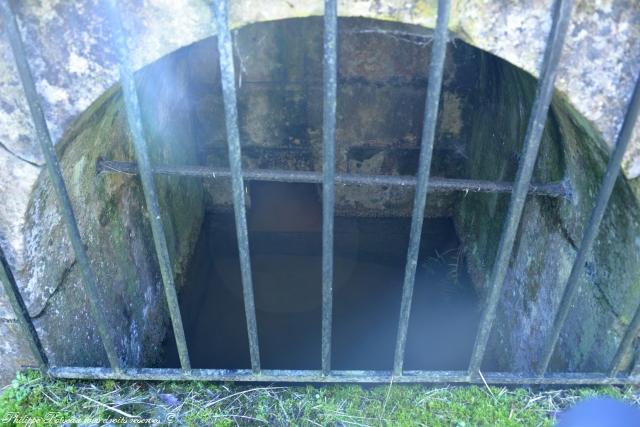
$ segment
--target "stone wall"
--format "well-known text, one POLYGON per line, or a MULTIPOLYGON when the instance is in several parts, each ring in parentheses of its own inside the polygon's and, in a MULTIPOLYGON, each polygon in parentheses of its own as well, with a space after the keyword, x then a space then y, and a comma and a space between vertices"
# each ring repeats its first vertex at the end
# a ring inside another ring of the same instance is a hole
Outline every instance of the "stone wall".
MULTIPOLYGON (((487 359, 496 361, 499 369, 532 371, 539 360, 567 281, 588 219, 597 195, 608 159, 607 148, 600 135, 593 131, 560 96, 555 96, 546 125, 533 180, 540 182, 564 180, 572 187, 572 200, 531 197, 527 200, 501 298, 489 348, 492 354, 487 359)), ((602 371, 607 369, 640 300, 640 208, 636 194, 638 183, 619 178, 580 283, 580 289, 560 338, 550 370, 602 371)), ((535 89, 536 80, 490 57, 484 57, 485 63, 481 70, 480 86, 475 88, 474 113, 465 124, 471 129, 466 174, 471 178, 513 181, 535 89)), ((466 247, 466 255, 474 281, 482 294, 486 293, 509 201, 509 195, 487 195, 469 194, 463 198, 455 214, 457 229, 466 247)))
MULTIPOLYGON (((157 362, 161 354, 160 347, 167 330, 168 317, 163 288, 141 186, 137 175, 98 175, 97 162, 103 158, 134 161, 134 156, 121 91, 117 85, 105 93, 72 124, 56 147, 62 171, 80 230, 98 283, 99 305, 116 340, 117 351, 126 366, 149 366, 157 362)), ((24 268, 15 271, 21 280, 21 292, 51 364, 61 366, 107 366, 107 361, 87 300, 82 276, 76 261, 48 174, 45 169, 36 181, 26 214, 24 268)), ((190 101, 193 94, 181 55, 173 55, 157 62, 141 71, 137 77, 142 114, 153 162, 167 164, 193 163, 197 161, 196 138, 192 125, 193 110, 190 101)), ((177 286, 182 285, 186 267, 200 230, 203 212, 202 188, 198 180, 178 177, 161 177, 156 179, 159 200, 163 208, 163 221, 177 286)), ((4 347, 17 339, 14 323, 1 322, 0 339, 3 364, 0 373, 2 381, 10 380, 16 369, 30 359, 24 346, 4 347)), ((2 318, 13 316, 10 307, 2 306, 2 318)))
MULTIPOLYGON (((30 61, 53 137, 57 140, 73 118, 85 109, 117 79, 116 60, 103 4, 98 0, 75 2, 64 0, 29 1, 16 5, 30 61)), ((577 0, 557 80, 557 88, 578 113, 587 119, 610 145, 614 142, 635 80, 640 73, 640 10, 633 0, 577 0)), ((0 205, 0 243, 14 266, 22 268, 25 247, 23 229, 28 198, 42 161, 6 37, 0 37, 0 197, 7 202, 0 205)), ((455 0, 449 26, 456 35, 470 44, 493 53, 536 76, 550 24, 551 0, 522 2, 478 0, 455 0)), ((131 37, 130 44, 137 69, 168 53, 215 33, 215 26, 208 2, 200 0, 137 2, 124 0, 122 6, 131 37)), ((364 17, 408 23, 432 28, 435 24, 436 0, 371 0, 339 1, 338 9, 341 16, 364 17)), ((232 25, 238 27, 255 22, 319 15, 323 13, 323 2, 316 0, 272 0, 268 5, 254 0, 230 1, 232 25)), ((625 161, 625 174, 629 179, 640 175, 640 132, 636 130, 635 137, 625 161)))
MULTIPOLYGON (((633 83, 640 70, 640 10, 632 0, 599 1, 583 0, 576 3, 556 86, 558 90, 554 110, 560 135, 572 135, 573 140, 600 141, 589 149, 604 156, 618 131, 633 83)), ((16 6, 28 53, 49 125, 56 141, 78 140, 83 133, 71 122, 117 80, 116 61, 102 3, 98 1, 71 2, 64 0, 52 0, 43 2, 27 1, 16 6)), ((19 284, 34 301, 30 307, 36 316, 63 281, 76 282, 71 251, 60 247, 61 267, 46 273, 52 281, 37 291, 29 292, 31 282, 41 277, 30 267, 38 256, 33 249, 45 241, 29 234, 35 220, 54 210, 52 200, 39 207, 28 203, 35 191, 45 191, 46 178, 38 178, 42 162, 7 40, 2 36, 0 64, 0 196, 4 202, 0 206, 0 243, 15 271, 19 284)), ((449 26, 457 37, 536 75, 549 26, 550 1, 528 2, 461 0, 455 2, 449 26)), ((123 2, 136 69, 178 49, 216 33, 207 1, 186 0, 182 2, 123 2)), ((340 16, 367 17, 433 27, 435 20, 435 0, 340 1, 340 16)), ((236 28, 255 22, 322 15, 322 1, 271 1, 268 8, 251 0, 231 1, 232 24, 236 28)), ((106 184, 99 184, 91 176, 95 154, 79 163, 81 156, 63 143, 59 145, 60 153, 70 157, 65 177, 71 190, 80 177, 96 187, 104 202, 140 197, 134 188, 110 176, 106 184)), ((586 194, 591 197, 602 166, 601 159, 575 166, 576 182, 588 182, 586 194)), ((374 170, 382 159, 365 150, 354 154, 352 159, 339 159, 341 167, 374 170)), ((515 147, 523 129, 515 129, 498 139, 487 133, 482 143, 488 153, 507 145, 515 147)), ((625 175, 630 179, 640 175, 639 139, 638 129, 624 167, 625 175)), ((217 80, 216 62, 194 66, 190 72, 200 72, 204 81, 213 86, 217 80)), ((236 51, 241 81, 252 78, 247 64, 260 59, 257 49, 249 58, 236 51)), ((462 99, 450 95, 443 103, 444 117, 453 118, 462 99)), ((1 328, 9 328, 13 317, 4 298, 0 295, 1 328)), ((412 195, 399 195, 395 214, 404 214, 412 195)), ((464 136, 458 120, 450 120, 441 130, 464 136)), ((215 43, 204 41, 192 47, 215 56, 215 43)), ((486 208, 499 215, 505 203, 497 196, 486 208)), ((114 145, 112 154, 130 155, 125 142, 114 145)), ((121 102, 114 92, 92 106, 121 102)), ((354 200, 359 193, 338 190, 342 200, 354 200)), ((576 219, 570 227, 574 239, 582 235, 576 219)), ((179 256, 186 256, 190 248, 172 243, 179 256)), ((286 111, 296 111, 295 100, 283 99, 286 111)), ((582 216, 588 209, 590 199, 584 198, 578 210, 582 216)), ((215 188, 208 192, 224 202, 224 191, 215 188)), ((170 189, 179 184, 167 183, 162 197, 173 197, 170 189)), ((217 108, 204 93, 195 93, 207 105, 217 108)), ((361 121, 362 126, 377 130, 380 123, 361 121)), ((81 225, 92 228, 91 220, 79 214, 81 225)), ((412 157, 409 152, 396 158, 395 168, 402 164, 402 157, 412 157)), ((149 242, 141 231, 139 242, 147 249, 149 242)), ((500 171, 505 177, 513 172, 514 163, 504 163, 513 169, 500 171)), ((60 245, 65 245, 65 237, 58 223, 60 245)), ((255 135, 247 123, 243 137, 255 135)), ((244 115, 251 113, 249 103, 244 106, 240 100, 244 115)), ((295 129, 275 129, 295 136, 295 129)), ((131 218, 140 213, 132 202, 131 218)), ((142 230, 146 225, 137 222, 132 228, 142 230)), ((279 40, 257 40, 268 45, 279 40)), ((568 154, 556 153, 559 158, 572 158, 568 154)), ((100 148, 87 141, 87 149, 100 148)), ((419 38, 427 49, 430 41, 419 38)), ((93 127, 95 122, 79 121, 93 127)), ((201 138, 196 127, 194 139, 201 138)), ((499 228, 498 220, 489 227, 499 228)), ((385 200, 398 195, 388 193, 385 200)), ((475 241, 482 241, 482 236, 474 236, 475 241)), ((317 166, 313 160, 306 166, 317 166)), ((350 209, 362 206, 356 202, 350 209)))
MULTIPOLYGON (((343 31, 338 48, 340 63, 338 72, 336 169, 338 173, 365 174, 416 175, 430 56, 431 31, 420 27, 346 17, 341 23, 343 31)), ((303 20, 285 20, 247 26, 237 34, 236 57, 242 74, 238 81, 239 122, 245 168, 321 171, 322 162, 322 20, 317 17, 303 20)), ((439 116, 438 137, 434 149, 433 174, 440 177, 463 178, 459 164, 465 155, 465 137, 462 133, 462 118, 471 112, 467 99, 477 79, 477 61, 483 53, 461 41, 449 47, 443 88, 444 98, 439 116)), ((189 69, 196 70, 191 78, 199 87, 192 102, 197 105, 195 120, 207 164, 228 168, 222 97, 221 93, 215 39, 210 38, 188 47, 189 69)), ((393 186, 377 187, 373 193, 368 187, 338 185, 336 189, 336 214, 346 216, 411 216, 414 191, 410 188, 393 186)), ((230 210, 229 180, 204 180, 210 210, 230 210)), ((426 212, 431 216, 449 216, 458 195, 451 193, 432 193, 426 212)), ((250 204, 251 192, 248 188, 247 195, 250 204)))

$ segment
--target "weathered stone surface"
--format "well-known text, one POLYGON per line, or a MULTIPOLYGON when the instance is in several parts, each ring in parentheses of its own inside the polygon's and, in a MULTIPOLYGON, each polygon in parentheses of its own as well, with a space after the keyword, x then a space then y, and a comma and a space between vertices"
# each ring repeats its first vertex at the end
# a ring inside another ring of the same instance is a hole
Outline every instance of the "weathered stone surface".
MULTIPOLYGON (((567 179, 573 190, 573 201, 532 196, 527 201, 502 295, 491 343, 491 356, 502 369, 532 371, 538 362, 567 280, 588 218, 595 200, 607 162, 606 144, 594 131, 577 118, 576 113, 557 95, 545 131, 534 179, 543 182, 567 179)), ((640 210, 633 189, 634 182, 619 179, 580 284, 581 289, 573 305, 550 369, 581 371, 599 371, 606 370, 640 300, 640 253, 637 246, 640 233, 640 210)), ((476 112, 465 125, 472 129, 467 173, 473 178, 510 180, 514 178, 517 158, 526 128, 526 121, 535 90, 535 80, 494 59, 484 71, 483 86, 477 88, 476 112)), ((486 293, 508 204, 508 196, 470 194, 464 197, 455 215, 475 283, 482 293, 486 293)))
MULTIPOLYGON (((0 221, 0 244, 3 248, 9 262, 19 270, 24 264, 25 243, 23 227, 24 223, 23 216, 26 211, 33 183, 37 178, 41 168, 27 162, 15 162, 15 156, 0 147, 0 187, 1 191, 15 191, 13 195, 4 197, 0 206, 0 217, 7 218, 13 218, 14 220, 0 221), (3 169, 2 165, 8 165, 12 165, 3 169)), ((0 318, 7 319, 13 319, 13 314, 9 312, 4 308, 8 307, 4 293, 0 291, 0 318)))
MULTIPOLYGON (((602 133, 605 141, 611 146, 619 130, 635 82, 640 75, 640 10, 636 2, 624 0, 608 1, 592 1, 585 0, 576 2, 559 69, 556 87, 569 101, 572 106, 602 133)), ((453 28, 468 42, 494 54, 537 76, 550 25, 549 14, 552 2, 496 2, 485 0, 477 2, 467 1, 458 3, 458 26, 453 28)), ((633 142, 624 161, 624 172, 629 179, 640 175, 640 126, 636 126, 633 142)))
MULTIPOLYGON (((30 61, 43 102, 43 106, 54 138, 58 138, 70 121, 111 85, 118 78, 104 5, 96 0, 77 2, 51 0, 44 2, 21 2, 17 7, 30 61)), ((640 68, 640 10, 632 0, 577 0, 557 84, 559 89, 582 116, 588 119, 610 144, 614 141, 634 81, 640 68)), ((474 0, 455 1, 449 27, 460 37, 472 45, 495 54, 536 75, 546 34, 550 25, 550 0, 542 2, 524 2, 474 0)), ((131 33, 130 45, 136 67, 141 67, 180 47, 212 35, 215 31, 208 2, 198 0, 156 3, 122 2, 125 25, 131 33)), ((16 156, 0 162, 0 182, 6 182, 18 173, 12 169, 23 169, 22 159, 40 165, 42 161, 34 136, 27 108, 19 85, 10 51, 3 36, 1 40, 0 76, 0 146, 16 156)), ((436 5, 434 0, 383 0, 341 1, 338 8, 340 16, 357 16, 404 22, 431 27, 435 24, 436 5)), ((274 0, 267 6, 254 0, 231 1, 232 26, 239 27, 253 22, 321 15, 323 2, 274 0)), ((3 231, 2 246, 21 270, 24 244, 19 234, 3 231)), ((625 173, 630 179, 640 174, 638 130, 625 161, 625 173)), ((0 215, 1 230, 20 230, 24 224, 23 211, 2 209, 0 215)), ((26 200, 24 193, 35 183, 32 175, 19 186, 0 186, 0 198, 26 200)))
MULTIPOLYGON (((141 187, 137 177, 122 175, 96 175, 96 162, 101 158, 132 160, 133 155, 121 93, 117 87, 110 90, 91 106, 69 129, 57 147, 60 163, 81 232, 98 281, 101 307, 117 341, 118 351, 126 365, 151 365, 159 356, 159 345, 165 336, 167 319, 163 288, 141 187)), ((20 272, 23 279, 22 294, 51 362, 60 365, 79 364, 87 366, 105 365, 106 360, 88 305, 81 274, 69 242, 48 174, 44 170, 36 184, 28 210, 25 231, 25 271, 20 272)), ((146 132, 153 161, 160 163, 192 163, 196 161, 195 138, 191 123, 191 108, 186 63, 175 55, 145 69, 138 74, 138 89, 146 132)), ((173 177, 156 179, 169 250, 178 286, 182 283, 185 268, 199 233, 203 211, 201 186, 197 180, 173 177)), ((2 358, 12 359, 13 354, 6 353, 2 358)))
MULTIPOLYGON (((343 35, 338 54, 340 58, 337 116, 337 171, 341 173, 411 175, 416 173, 424 107, 431 31, 388 22, 382 23, 368 20, 344 19, 342 26, 343 35)), ((260 169, 322 170, 322 20, 313 18, 305 21, 280 21, 249 26, 237 33, 239 123, 245 167, 260 169)), ((466 154, 461 133, 462 117, 467 114, 469 90, 477 75, 477 57, 482 54, 463 42, 450 47, 433 166, 433 175, 462 178, 458 165, 466 154)), ((194 83, 200 87, 193 102, 198 105, 197 121, 208 162, 216 166, 227 166, 225 133, 216 57, 206 53, 215 49, 215 40, 205 40, 188 48, 190 67, 198 70, 194 83)), ((336 213, 345 216, 411 216, 414 189, 394 187, 377 188, 375 195, 356 186, 337 186, 336 213)), ((228 182, 210 182, 205 182, 210 209, 227 211, 231 206, 228 182)), ((441 216, 449 214, 458 195, 439 193, 429 199, 428 216, 441 216)), ((247 195, 252 196, 250 184, 247 195)))
MULTIPOLYGON (((620 126, 632 85, 640 69, 640 10, 633 0, 577 0, 557 82, 558 95, 567 104, 562 108, 594 142, 602 135, 599 151, 611 145, 620 126)), ((21 2, 17 7, 29 58, 53 136, 58 140, 74 117, 84 110, 116 80, 117 72, 103 6, 99 1, 70 2, 63 0, 21 2)), ((36 169, 42 163, 10 52, 3 36, 0 45, 0 197, 7 202, 0 205, 0 243, 8 254, 20 283, 30 294, 30 309, 38 311, 59 287, 50 281, 34 288, 33 274, 42 274, 28 269, 34 240, 25 231, 28 200, 37 176, 36 169)), ((461 0, 454 3, 450 29, 460 38, 536 75, 550 21, 551 1, 523 3, 507 1, 461 0)), ((190 0, 176 3, 162 2, 151 5, 134 2, 123 2, 125 24, 132 36, 130 43, 136 67, 141 67, 181 47, 202 39, 214 33, 209 5, 205 1, 190 0)), ((435 20, 435 1, 340 1, 339 12, 342 16, 367 17, 433 27, 435 20)), ((237 28, 252 22, 322 15, 322 1, 273 1, 267 6, 253 0, 231 1, 232 25, 237 28)), ((299 106, 294 96, 283 96, 276 104, 243 105, 241 90, 241 117, 251 118, 243 127, 243 137, 292 136, 291 144, 296 145, 298 131, 292 127, 255 129, 254 122, 265 117, 260 111, 268 111, 276 121, 299 106)), ((448 145, 462 156, 472 157, 456 135, 463 135, 467 116, 459 106, 468 105, 463 97, 445 93, 440 130, 448 145)), ((340 166, 349 169, 377 170, 388 157, 361 152, 339 156, 340 166)), ((259 38, 244 41, 255 46, 250 55, 237 51, 239 70, 246 73, 252 60, 262 60, 270 45, 279 41, 259 38)), ((221 108, 220 99, 209 92, 194 92, 202 107, 192 113, 203 122, 221 108)), ((626 177, 632 178, 640 175, 640 132, 638 128, 624 167, 626 177)), ((504 133, 498 138, 485 132, 485 152, 502 152, 500 146, 516 144, 510 137, 520 135, 523 129, 504 133)), ((205 88, 217 84, 217 63, 210 61, 206 67, 193 66, 191 71, 200 75, 205 88)), ((367 58, 354 58, 353 64, 363 68, 350 68, 341 54, 341 71, 346 77, 357 71, 379 72, 367 64, 367 58)), ((224 140, 221 122, 211 121, 209 133, 197 127, 193 131, 197 136, 214 135, 218 144, 224 140)), ((215 203, 231 205, 223 183, 207 193, 220 196, 215 203)), ((64 234, 59 232, 60 257, 67 265, 71 260, 64 234)), ((50 201, 43 223, 62 228, 50 201)), ((504 198, 492 197, 485 208, 498 212, 504 208, 504 198)), ((73 268, 47 272, 57 281, 65 274, 70 278, 77 274, 73 268)), ((552 235, 549 242, 565 254, 566 238, 552 235)), ((202 42, 193 47, 215 57, 215 44, 202 42)), ((417 55, 413 64, 402 64, 410 68, 390 68, 398 76, 419 65, 421 56, 417 55)), ((602 168, 602 160, 583 165, 585 176, 602 168)), ((489 254, 492 243, 487 235, 475 237, 489 254)), ((375 57, 385 66, 394 67, 395 55, 375 57)), ((400 39, 396 42, 404 47, 406 34, 387 30, 386 35, 400 39)), ((412 157, 409 151, 399 155, 391 168, 400 168, 404 157, 412 157)), ((74 166, 77 175, 90 171, 89 163, 74 166)), ((509 176, 515 164, 507 164, 496 175, 509 176)), ((270 77, 287 69, 268 69, 262 68, 270 77)), ((227 157, 206 153, 210 163, 227 157)), ((252 165, 270 164, 257 154, 252 165)), ((315 133, 310 140, 316 148, 321 134, 315 133)), ((410 194, 397 201, 404 206, 411 200, 410 194)), ((354 197, 361 193, 350 194, 339 190, 339 197, 354 197)), ((488 228, 498 230, 500 221, 494 221, 488 228)), ((379 123, 362 121, 377 130, 379 123)), ((588 205, 586 201, 579 210, 583 216, 588 205)), ((428 48, 429 38, 417 40, 428 48)), ((313 71, 319 80, 320 68, 314 67, 313 71)), ((406 140, 407 149, 418 142, 406 140)), ((263 102, 275 98, 264 93, 263 102)), ((6 310, 0 310, 2 316, 12 317, 6 310)), ((576 172, 577 182, 585 178, 576 172)), ((568 125, 557 125, 565 132, 568 125)), ((492 257, 485 259, 485 269, 492 257)))
MULTIPOLYGON (((90 0, 79 3, 57 0, 42 3, 28 2, 19 5, 19 12, 34 72, 37 76, 54 137, 60 136, 69 119, 88 106, 117 77, 104 7, 100 2, 90 0)), ((568 95, 580 112, 596 124, 608 141, 615 135, 640 59, 634 52, 638 51, 640 27, 638 23, 640 13, 631 0, 602 1, 584 0, 576 3, 558 84, 560 90, 568 95)), ((550 21, 551 1, 527 3, 474 0, 454 2, 450 28, 467 42, 501 57, 536 75, 550 21)), ((134 62, 139 68, 180 47, 214 34, 215 30, 208 4, 202 1, 191 0, 177 4, 170 2, 140 5, 134 2, 123 2, 122 8, 126 26, 130 32, 134 62)), ((338 6, 341 16, 357 16, 390 20, 433 27, 436 13, 435 1, 409 1, 389 0, 382 2, 366 1, 344 1, 338 6)), ((231 16, 234 27, 256 22, 318 15, 322 14, 322 4, 315 1, 274 1, 267 7, 252 0, 231 2, 231 16)), ((3 89, 15 86, 16 75, 12 72, 5 74, 3 89)), ((13 67, 9 49, 3 49, 3 65, 10 71, 13 67)), ((18 118, 5 108, 7 122, 15 126, 18 118)), ((13 94, 2 92, 2 100, 19 98, 12 87, 13 94)), ((28 119, 18 123, 13 132, 30 126, 28 119)))
MULTIPOLYGON (((3 96, 0 102, 0 122, 3 126, 0 135, 1 144, 0 148, 4 152, 24 162, 39 165, 43 163, 42 157, 32 138, 33 130, 27 105, 23 101, 23 93, 8 42, 3 37, 0 41, 0 48, 3 58, 0 62, 0 85, 3 96)), ((2 165, 10 165, 9 160, 4 160, 2 165)))
POLYGON ((0 321, 0 337, 3 337, 0 341, 0 355, 2 355, 2 362, 0 365, 0 380, 3 384, 8 382, 15 377, 16 372, 20 369, 27 366, 35 367, 37 365, 33 357, 27 342, 23 339, 22 332, 16 321, 0 321))

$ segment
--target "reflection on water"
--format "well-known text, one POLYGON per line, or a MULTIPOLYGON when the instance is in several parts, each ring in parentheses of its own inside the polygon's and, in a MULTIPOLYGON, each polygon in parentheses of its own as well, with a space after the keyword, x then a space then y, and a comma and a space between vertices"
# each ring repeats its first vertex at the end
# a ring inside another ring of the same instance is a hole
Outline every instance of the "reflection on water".
MULTIPOLYGON (((250 247, 262 365, 266 369, 320 369, 321 293, 321 208, 314 185, 260 184, 252 188, 252 204, 248 215, 250 247)), ((409 228, 409 218, 346 218, 336 217, 335 222, 333 353, 333 369, 390 369, 392 365, 409 228)), ((459 245, 451 219, 425 219, 406 352, 405 369, 466 369, 478 322, 477 302, 458 249, 459 245)), ((232 215, 208 215, 189 270, 188 284, 179 296, 193 368, 246 368, 250 367, 234 222, 232 215)), ((166 340, 165 366, 179 366, 172 336, 166 340)))

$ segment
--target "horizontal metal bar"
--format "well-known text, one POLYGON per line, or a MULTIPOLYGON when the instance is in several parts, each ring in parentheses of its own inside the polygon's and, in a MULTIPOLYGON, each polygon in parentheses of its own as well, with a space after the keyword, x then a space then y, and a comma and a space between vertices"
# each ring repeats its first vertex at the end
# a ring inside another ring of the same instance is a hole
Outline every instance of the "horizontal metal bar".
POLYGON ((234 63, 232 42, 228 19, 228 5, 227 0, 214 0, 213 4, 216 26, 218 34, 218 49, 225 116, 225 123, 227 135, 230 170, 232 181, 232 192, 239 256, 245 313, 248 335, 250 355, 252 369, 256 374, 260 369, 260 357, 258 335, 250 257, 244 196, 245 192, 242 172, 240 136, 239 135, 234 63))
MULTIPOLYGON (((621 163, 628 145, 632 138, 634 128, 640 113, 640 76, 639 76, 621 129, 614 149, 610 157, 594 207, 591 213, 580 244, 569 278, 566 283, 562 298, 544 349, 539 373, 544 374, 552 357, 556 344, 572 303, 579 288, 579 282, 586 264, 587 258, 598 234, 598 230, 621 169, 621 163)), ((615 374, 620 368, 619 364, 631 349, 633 341, 637 335, 640 319, 639 313, 636 313, 633 320, 621 342, 620 347, 612 363, 611 373, 615 374)))
POLYGON ((14 313, 18 324, 22 332, 41 371, 45 374, 48 367, 48 360, 40 340, 31 319, 31 317, 25 304, 8 262, 1 247, 0 247, 0 283, 1 281, 14 313))
POLYGON ((538 84, 525 136, 523 151, 515 182, 495 259, 487 285, 489 289, 484 305, 484 309, 470 360, 469 371, 469 376, 477 376, 481 366, 496 314, 497 308, 505 281, 510 260, 532 176, 542 138, 549 107, 552 101, 555 78, 565 38, 570 21, 573 2, 569 0, 555 0, 553 8, 553 20, 540 72, 540 80, 538 84))
POLYGON ((430 172, 437 120, 443 77, 445 57, 448 38, 448 26, 450 7, 450 0, 439 0, 434 41, 432 48, 422 133, 421 139, 416 189, 414 197, 409 240, 403 283, 401 302, 394 356, 394 375, 402 375, 407 334, 409 323, 413 292, 425 211, 430 177, 430 172))
MULTIPOLYGON (((507 182, 477 180, 455 179, 431 177, 428 184, 429 191, 450 191, 473 192, 508 193, 513 190, 513 183, 507 182)), ((243 178, 248 181, 271 181, 297 183, 322 183, 322 174, 318 172, 304 171, 270 170, 243 170, 243 178)), ((380 185, 416 187, 417 178, 411 176, 369 175, 343 174, 337 173, 335 177, 336 183, 354 185, 380 185)), ((231 177, 230 169, 224 168, 197 166, 189 166, 153 165, 152 169, 155 174, 198 177, 213 179, 231 177)), ((567 181, 562 181, 544 184, 536 183, 531 183, 527 194, 572 200, 572 190, 567 181)), ((106 160, 99 160, 96 166, 97 173, 121 173, 135 175, 139 173, 136 163, 106 160)))
POLYGON ((140 176, 158 261, 163 282, 164 289, 180 361, 182 368, 187 370, 191 368, 183 325, 174 280, 174 275, 162 220, 160 207, 146 139, 144 133, 138 96, 130 58, 117 0, 109 0, 106 2, 114 33, 114 38, 119 59, 120 76, 122 84, 122 90, 128 121, 132 136, 135 154, 140 168, 140 176))
POLYGON ((47 168, 56 196, 59 208, 84 281, 84 287, 91 311, 111 367, 117 370, 120 366, 120 361, 117 353, 115 341, 102 310, 97 289, 97 280, 80 234, 78 226, 50 134, 41 106, 40 101, 26 57, 19 29, 9 1, 0 1, 0 10, 22 84, 36 132, 37 138, 46 161, 47 168))
POLYGON ((322 185, 323 196, 322 201, 322 305, 321 344, 321 365, 323 374, 328 374, 331 368, 331 358, 333 283, 333 262, 335 190, 335 160, 337 84, 337 0, 324 0, 323 63, 323 152, 322 185))
POLYGON ((146 368, 126 369, 121 372, 115 372, 106 368, 53 367, 48 370, 50 375, 57 378, 82 379, 144 380, 151 381, 169 380, 174 381, 223 381, 248 382, 347 383, 447 383, 487 384, 516 385, 542 384, 549 385, 624 385, 628 384, 635 385, 640 384, 640 378, 627 376, 611 377, 601 373, 551 373, 542 377, 521 373, 485 372, 481 378, 470 379, 466 371, 404 371, 402 376, 394 376, 392 371, 376 371, 334 370, 324 376, 321 370, 263 370, 257 375, 250 369, 236 370, 194 369, 188 372, 177 369, 146 368))
MULTIPOLYGON (((421 89, 426 88, 428 82, 426 78, 413 78, 409 79, 393 78, 375 80, 362 77, 339 77, 337 80, 337 86, 372 86, 377 88, 384 87, 411 88, 421 89)), ((296 86, 308 88, 320 88, 324 86, 322 80, 313 79, 297 80, 247 80, 243 78, 242 83, 244 89, 244 85, 252 85, 257 88, 266 87, 295 87, 299 90, 296 86)))

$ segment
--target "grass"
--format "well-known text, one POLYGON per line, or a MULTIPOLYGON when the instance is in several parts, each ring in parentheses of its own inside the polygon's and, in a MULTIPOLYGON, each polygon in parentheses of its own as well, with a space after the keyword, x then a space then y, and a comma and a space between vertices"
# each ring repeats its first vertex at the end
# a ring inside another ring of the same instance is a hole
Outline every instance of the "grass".
POLYGON ((461 426, 489 425, 504 426, 550 426, 563 409, 587 397, 606 395, 640 404, 640 398, 632 388, 577 388, 561 390, 536 390, 525 388, 454 386, 435 387, 412 385, 391 385, 363 387, 353 385, 303 386, 241 385, 194 382, 148 382, 82 381, 56 380, 43 377, 36 371, 21 372, 0 394, 0 425, 34 425, 70 423, 105 423, 109 420, 128 420, 133 426, 156 419, 161 424, 236 426, 243 425, 364 426, 390 425, 461 426))

